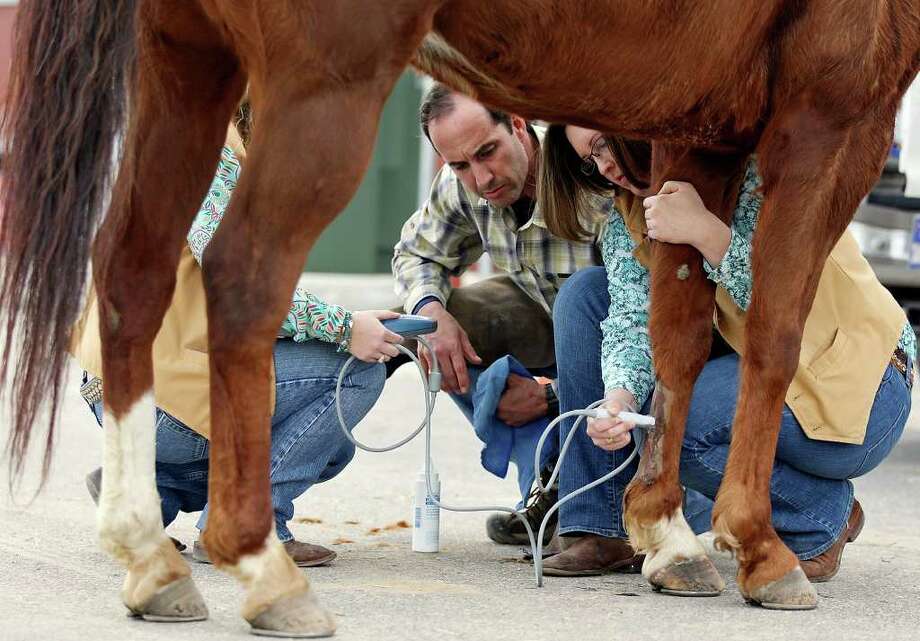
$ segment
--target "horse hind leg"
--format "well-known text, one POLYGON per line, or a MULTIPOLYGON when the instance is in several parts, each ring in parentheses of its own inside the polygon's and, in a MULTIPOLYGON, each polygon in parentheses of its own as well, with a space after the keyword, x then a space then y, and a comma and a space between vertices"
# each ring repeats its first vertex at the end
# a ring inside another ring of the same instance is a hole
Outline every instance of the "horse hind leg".
MULTIPOLYGON (((208 304, 212 414, 209 521, 202 538, 212 560, 240 580, 247 592, 241 612, 256 633, 277 636, 329 636, 336 630, 333 616, 318 603, 305 574, 294 565, 275 535, 270 489, 270 367, 277 332, 284 319, 305 258, 315 239, 355 193, 371 156, 382 106, 414 49, 430 26, 431 12, 392 11, 392 4, 355 3, 355 12, 348 8, 315 16, 308 33, 284 31, 292 26, 273 23, 272 41, 303 44, 303 48, 274 49, 273 67, 299 69, 298 83, 281 74, 251 77, 250 92, 256 124, 236 194, 205 257, 204 273, 208 304), (316 59, 329 51, 342 51, 338 57, 316 59), (364 20, 352 20, 359 8, 364 20)), ((269 65, 254 63, 248 67, 260 69, 269 65)))
POLYGON ((105 454, 98 524, 101 546, 128 569, 121 596, 131 613, 152 620, 180 621, 205 619, 208 612, 190 577, 190 569, 164 533, 156 484, 152 344, 172 295, 180 250, 193 216, 211 178, 218 150, 242 87, 234 59, 223 49, 191 2, 148 2, 142 6, 138 28, 139 72, 133 93, 135 117, 126 140, 126 159, 116 183, 109 215, 99 234, 94 253, 94 274, 99 305, 103 357, 105 454), (195 47, 182 49, 189 25, 194 23, 195 47))
POLYGON ((285 135, 255 127, 237 191, 205 258, 205 283, 208 301, 212 419, 209 486, 210 512, 203 540, 213 562, 239 580, 247 591, 241 612, 256 634, 297 637, 333 635, 336 626, 332 615, 319 604, 305 574, 294 565, 275 533, 269 481, 270 435, 270 364, 277 330, 290 307, 290 299, 309 247, 322 229, 347 202, 357 186, 373 145, 377 117, 386 94, 380 91, 364 96, 340 88, 322 87, 307 99, 275 94, 272 104, 261 103, 253 82, 253 109, 259 123, 270 123, 285 135), (342 148, 331 124, 337 117, 350 124, 348 149, 342 148), (290 149, 311 150, 292 159, 290 149), (328 123, 317 130, 316 122, 328 123))
POLYGON ((154 410, 152 395, 149 391, 135 402, 127 414, 118 416, 107 406, 104 413, 105 440, 104 470, 98 515, 98 528, 102 547, 128 569, 122 591, 123 602, 132 614, 150 620, 193 621, 207 619, 207 609, 190 578, 189 566, 180 556, 163 530, 154 474, 155 441, 152 417, 154 410))

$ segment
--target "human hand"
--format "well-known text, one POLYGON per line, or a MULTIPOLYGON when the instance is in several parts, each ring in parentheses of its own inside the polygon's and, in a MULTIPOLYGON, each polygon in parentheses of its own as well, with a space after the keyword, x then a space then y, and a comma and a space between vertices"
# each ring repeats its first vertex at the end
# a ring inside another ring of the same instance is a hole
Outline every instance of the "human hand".
MULTIPOLYGON (((431 342, 441 370, 443 390, 454 393, 466 393, 469 388, 469 376, 466 363, 481 364, 482 360, 475 351, 470 342, 467 334, 456 320, 443 306, 439 301, 433 301, 420 308, 417 313, 437 321, 438 327, 434 333, 430 334, 431 342)), ((427 370, 430 371, 431 359, 427 349, 419 342, 419 356, 427 370)))
POLYGON ((622 410, 635 412, 635 402, 631 393, 621 389, 608 391, 606 402, 601 406, 610 414, 609 418, 588 419, 587 433, 596 446, 609 451, 619 450, 629 445, 631 441, 630 431, 636 427, 634 423, 621 421, 617 416, 622 410))
POLYGON ((668 243, 698 245, 702 236, 706 234, 714 221, 721 223, 705 206, 693 185, 685 182, 669 181, 664 183, 658 194, 643 199, 647 231, 649 238, 668 243))
POLYGON ((376 310, 372 311, 360 311, 352 314, 352 329, 349 352, 361 361, 384 363, 391 358, 399 355, 399 351, 394 345, 403 342, 403 338, 399 335, 386 329, 381 322, 382 319, 390 319, 399 317, 399 313, 383 310, 376 310))
POLYGON ((497 417, 504 422, 514 427, 519 427, 547 414, 548 408, 544 386, 532 378, 524 377, 514 374, 510 374, 507 380, 506 387, 497 407, 497 417))

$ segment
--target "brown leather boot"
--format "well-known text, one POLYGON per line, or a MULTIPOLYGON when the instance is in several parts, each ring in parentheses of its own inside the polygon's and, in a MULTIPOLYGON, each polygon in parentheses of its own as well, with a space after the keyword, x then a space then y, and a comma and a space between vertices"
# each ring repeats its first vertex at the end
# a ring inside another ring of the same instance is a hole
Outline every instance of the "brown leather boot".
POLYGON ((565 550, 545 560, 544 565, 544 574, 551 576, 593 576, 617 572, 622 573, 637 573, 641 571, 644 555, 637 555, 626 539, 604 537, 594 534, 587 534, 579 537, 568 545, 565 550))
POLYGON ((332 561, 337 557, 337 553, 329 549, 319 545, 312 544, 301 542, 293 539, 282 543, 285 549, 297 566, 302 567, 311 567, 325 565, 332 561))
POLYGON ((843 549, 846 543, 855 541, 865 524, 865 515, 858 501, 854 500, 846 525, 839 536, 829 548, 819 555, 811 559, 800 560, 800 565, 808 578, 812 582, 826 582, 833 578, 839 570, 843 549))
MULTIPOLYGON (((302 567, 313 567, 328 564, 336 558, 336 552, 322 546, 301 542, 293 539, 283 543, 284 548, 297 566, 302 567)), ((194 542, 192 556, 197 562, 210 564, 211 561, 203 544, 198 540, 194 542)))

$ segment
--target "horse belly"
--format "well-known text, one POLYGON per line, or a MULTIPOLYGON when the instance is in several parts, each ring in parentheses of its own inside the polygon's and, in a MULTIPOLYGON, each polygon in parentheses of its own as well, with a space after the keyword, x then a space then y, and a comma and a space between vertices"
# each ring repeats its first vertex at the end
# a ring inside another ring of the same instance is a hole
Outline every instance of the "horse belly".
POLYGON ((648 137, 700 136, 717 138, 725 131, 743 130, 755 123, 767 99, 766 47, 756 44, 765 41, 774 3, 752 3, 739 9, 737 0, 713 0, 708 3, 617 1, 586 3, 499 1, 484 6, 474 0, 452 0, 435 15, 435 46, 424 45, 415 63, 419 68, 491 105, 531 118, 580 124, 605 130, 648 137))

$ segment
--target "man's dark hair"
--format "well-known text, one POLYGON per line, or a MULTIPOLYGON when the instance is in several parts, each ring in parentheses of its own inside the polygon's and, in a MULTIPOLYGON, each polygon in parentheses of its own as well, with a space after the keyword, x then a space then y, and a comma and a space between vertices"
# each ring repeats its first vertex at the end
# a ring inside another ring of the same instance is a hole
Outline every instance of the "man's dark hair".
MULTIPOLYGON (((455 105, 454 97, 455 93, 452 89, 441 83, 435 83, 426 94, 421 104, 419 112, 419 119, 421 127, 426 137, 431 142, 429 131, 429 126, 431 122, 438 118, 448 114, 454 109, 455 105)), ((491 109, 483 105, 495 124, 503 124, 510 133, 512 129, 510 113, 491 109)))

